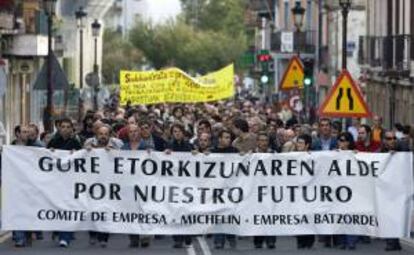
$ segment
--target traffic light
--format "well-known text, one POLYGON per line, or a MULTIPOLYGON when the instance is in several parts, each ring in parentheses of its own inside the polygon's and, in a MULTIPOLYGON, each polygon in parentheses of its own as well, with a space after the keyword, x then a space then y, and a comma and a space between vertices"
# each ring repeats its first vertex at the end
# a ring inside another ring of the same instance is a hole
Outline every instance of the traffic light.
POLYGON ((313 85, 314 81, 314 60, 312 59, 308 59, 308 58, 303 60, 304 72, 304 80, 303 82, 305 87, 308 87, 313 85))
POLYGON ((273 59, 269 51, 270 50, 261 50, 257 52, 256 56, 257 62, 261 64, 261 65, 266 64, 272 61, 273 59))
POLYGON ((272 74, 274 71, 273 65, 274 66, 272 55, 270 54, 269 50, 261 50, 256 53, 256 62, 258 65, 260 71, 259 76, 259 93, 263 93, 268 90, 268 86, 272 83, 272 74))
POLYGON ((259 54, 257 55, 257 59, 260 63, 269 62, 273 59, 272 58, 270 54, 268 53, 264 53, 266 54, 259 54))

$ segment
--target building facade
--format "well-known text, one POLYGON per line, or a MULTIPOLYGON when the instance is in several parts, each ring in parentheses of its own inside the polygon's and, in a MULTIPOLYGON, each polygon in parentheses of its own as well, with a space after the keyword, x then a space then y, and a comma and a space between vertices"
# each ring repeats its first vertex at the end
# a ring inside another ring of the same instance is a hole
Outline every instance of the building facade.
POLYGON ((366 93, 369 106, 373 113, 383 117, 384 122, 387 127, 393 127, 394 124, 399 123, 410 125, 414 124, 414 43, 412 37, 414 30, 414 3, 410 0, 366 0, 367 10, 367 31, 365 35, 360 37, 359 62, 361 66, 363 80, 366 84, 366 93))
MULTIPOLYGON (((37 124, 43 129, 43 110, 46 104, 46 85, 42 84, 43 89, 35 89, 35 82, 44 64, 48 52, 47 17, 41 0, 2 0, 0 4, 0 39, 1 43, 0 54, 0 92, 5 91, 5 93, 0 93, 0 120, 4 127, 6 135, 0 143, 9 142, 13 135, 13 130, 16 125, 32 122, 37 124)), ((84 82, 88 73, 93 71, 94 57, 94 40, 92 33, 91 25, 95 18, 102 21, 104 15, 112 5, 112 1, 88 0, 58 0, 56 6, 56 13, 53 20, 52 37, 52 48, 69 82, 73 88, 79 88, 80 80, 80 35, 75 16, 75 12, 79 6, 83 6, 88 15, 84 21, 83 52, 83 78, 84 82)), ((69 95, 69 100, 64 99, 69 88, 54 91, 53 101, 56 114, 65 114, 71 116, 70 113, 77 114, 76 110, 79 92, 69 95)), ((102 33, 98 39, 97 62, 101 67, 101 57, 102 33)), ((0 140, 2 135, 0 129, 0 140)), ((86 82, 83 87, 87 87, 86 82)), ((92 103, 88 103, 91 108, 92 103)))
POLYGON ((132 28, 135 24, 136 19, 143 18, 147 18, 148 8, 149 8, 148 4, 146 0, 114 0, 112 5, 108 12, 106 13, 105 18, 105 22, 107 27, 114 30, 120 32, 124 36, 126 36, 128 31, 132 28))
POLYGON ((2 81, 6 92, 0 98, 0 119, 5 129, 7 135, 5 140, 8 142, 13 133, 14 126, 21 123, 27 123, 30 121, 34 121, 33 116, 36 103, 32 93, 33 89, 33 83, 44 61, 44 57, 47 56, 47 27, 45 14, 41 10, 40 1, 30 0, 25 1, 2 1, 1 12, 2 19, 7 22, 1 22, 1 44, 0 55, 5 77, 2 81))

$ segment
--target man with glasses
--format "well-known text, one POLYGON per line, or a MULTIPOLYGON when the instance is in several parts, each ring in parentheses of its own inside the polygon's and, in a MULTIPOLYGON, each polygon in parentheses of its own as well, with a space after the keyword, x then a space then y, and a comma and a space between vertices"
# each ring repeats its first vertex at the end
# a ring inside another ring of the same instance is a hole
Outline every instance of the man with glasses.
POLYGON ((148 120, 141 120, 139 124, 139 126, 141 130, 141 143, 143 143, 143 145, 147 150, 164 151, 166 147, 166 142, 160 137, 156 136, 153 132, 153 127, 152 123, 148 120))
MULTIPOLYGON (((409 151, 409 148, 398 142, 397 139, 396 135, 394 131, 386 131, 384 135, 384 138, 381 150, 381 152, 390 152, 392 153, 398 151, 409 151)), ((384 240, 386 240, 386 246, 385 250, 388 251, 397 251, 402 249, 398 238, 389 238, 384 240)))

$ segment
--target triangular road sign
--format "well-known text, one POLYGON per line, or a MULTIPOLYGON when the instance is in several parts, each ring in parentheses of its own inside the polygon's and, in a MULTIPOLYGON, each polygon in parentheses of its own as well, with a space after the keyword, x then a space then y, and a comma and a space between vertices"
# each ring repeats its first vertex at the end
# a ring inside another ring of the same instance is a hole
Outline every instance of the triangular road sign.
MULTIPOLYGON (((65 90, 69 89, 70 86, 67 77, 54 53, 52 52, 51 60, 52 66, 51 65, 52 71, 52 78, 53 90, 65 90)), ((43 65, 41 70, 38 74, 35 81, 34 85, 34 89, 37 90, 47 90, 47 60, 46 60, 43 65)))
POLYGON ((279 85, 279 90, 301 89, 305 88, 303 82, 304 78, 304 71, 303 66, 300 60, 297 56, 294 56, 290 61, 288 66, 281 81, 279 85))
POLYGON ((355 83, 350 74, 347 70, 343 70, 337 79, 334 86, 331 89, 328 95, 323 103, 319 109, 319 115, 323 116, 336 117, 371 117, 372 115, 367 106, 360 92, 359 87, 355 83))

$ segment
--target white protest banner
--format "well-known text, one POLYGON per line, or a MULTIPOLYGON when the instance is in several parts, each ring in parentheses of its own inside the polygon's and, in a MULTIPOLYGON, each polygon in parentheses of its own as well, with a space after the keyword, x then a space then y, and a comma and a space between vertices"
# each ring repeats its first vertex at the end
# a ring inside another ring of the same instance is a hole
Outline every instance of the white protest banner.
POLYGON ((50 151, 46 149, 16 146, 4 146, 3 158, 2 226, 4 230, 63 230, 68 231, 89 230, 118 233, 157 234, 188 234, 229 233, 239 235, 351 234, 384 237, 401 237, 409 235, 413 188, 412 173, 412 153, 376 154, 378 153, 325 152, 274 154, 250 154, 246 155, 228 154, 193 155, 189 153, 174 153, 170 154, 141 151, 107 151, 100 149, 89 151, 82 150, 72 154, 66 151, 50 151))

